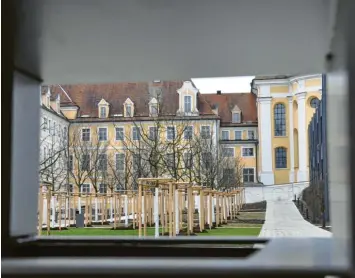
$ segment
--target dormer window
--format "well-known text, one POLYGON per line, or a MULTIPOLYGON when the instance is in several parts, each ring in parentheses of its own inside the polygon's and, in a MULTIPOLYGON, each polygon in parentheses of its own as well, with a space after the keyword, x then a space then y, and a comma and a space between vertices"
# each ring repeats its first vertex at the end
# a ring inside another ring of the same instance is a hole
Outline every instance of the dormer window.
POLYGON ((156 99, 157 98, 152 98, 150 102, 149 103, 149 110, 150 116, 158 116, 159 111, 158 110, 158 103, 156 99))
POLYGON ((107 118, 109 114, 109 104, 106 100, 102 99, 101 100, 98 104, 98 117, 101 118, 107 118))
POLYGON ((100 107, 100 118, 105 118, 106 116, 106 107, 100 107))
POLYGON ((241 113, 239 112, 233 112, 232 115, 232 122, 235 123, 240 123, 241 121, 241 113))
POLYGON ((232 114, 232 123, 241 123, 241 112, 240 108, 236 105, 235 105, 231 112, 232 114))
POLYGON ((184 112, 187 113, 191 113, 192 109, 192 97, 190 96, 184 96, 184 112))
POLYGON ((127 117, 133 117, 134 115, 134 105, 132 101, 128 98, 127 99, 124 103, 124 116, 127 117))

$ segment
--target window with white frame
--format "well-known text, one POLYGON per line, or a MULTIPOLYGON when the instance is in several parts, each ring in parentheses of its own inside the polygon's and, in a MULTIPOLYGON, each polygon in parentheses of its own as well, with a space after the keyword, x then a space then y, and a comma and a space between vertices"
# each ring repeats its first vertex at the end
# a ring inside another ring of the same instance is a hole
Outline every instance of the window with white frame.
POLYGON ((222 149, 222 153, 223 157, 234 157, 234 148, 229 147, 225 147, 222 149))
POLYGON ((133 159, 132 163, 133 169, 134 172, 138 171, 139 167, 140 169, 141 163, 140 155, 136 153, 133 154, 133 159))
POLYGON ((157 138, 157 127, 149 127, 149 139, 152 140, 156 140, 157 138))
POLYGON ((63 130, 63 137, 66 141, 67 137, 67 134, 68 130, 67 132, 67 127, 64 127, 63 130))
POLYGON ((100 118, 106 118, 106 107, 102 106, 100 108, 100 118))
POLYGON ((151 103, 150 106, 150 112, 151 116, 157 116, 158 114, 158 103, 151 103))
POLYGON ((140 131, 139 127, 132 127, 132 136, 133 140, 140 140, 140 131))
POLYGON ((167 139, 170 140, 174 140, 175 138, 175 127, 171 126, 172 127, 167 127, 167 139))
POLYGON ((248 130, 248 139, 250 140, 254 140, 255 138, 255 131, 253 130, 248 130))
POLYGON ((102 194, 107 194, 107 184, 99 184, 99 193, 102 194))
POLYGON ((47 149, 45 146, 43 149, 43 160, 46 160, 47 158, 47 149))
POLYGON ((184 132, 184 139, 187 140, 192 139, 193 129, 193 127, 191 126, 186 126, 184 132))
POLYGON ((192 97, 190 96, 184 96, 184 109, 185 113, 190 113, 192 110, 192 97))
POLYGON ((192 153, 184 153, 183 157, 184 161, 185 168, 190 169, 192 168, 193 162, 193 157, 192 153))
POLYGON ((99 171, 106 171, 107 169, 107 155, 105 154, 99 154, 98 159, 98 163, 97 167, 99 171))
POLYGON ((210 126, 201 126, 201 138, 204 139, 210 139, 211 137, 211 133, 210 126))
POLYGON ((52 134, 55 135, 56 135, 56 131, 57 125, 56 127, 56 122, 53 122, 53 129, 52 134))
POLYGON ((89 171, 90 167, 90 155, 88 154, 83 154, 81 158, 82 162, 81 160, 81 170, 84 171, 89 171))
POLYGON ((133 116, 132 113, 132 106, 130 104, 126 104, 125 108, 126 106, 126 116, 128 117, 132 117, 133 116))
POLYGON ((115 130, 116 140, 119 141, 124 141, 124 128, 122 127, 116 127, 115 130))
POLYGON ((125 154, 123 153, 117 153, 116 156, 116 171, 124 171, 125 167, 125 154))
POLYGON ((81 192, 84 193, 90 193, 90 184, 82 184, 81 188, 81 192))
POLYGON ((98 137, 99 141, 107 141, 107 128, 101 127, 99 128, 98 129, 98 137))
POLYGON ((212 153, 210 152, 204 152, 206 153, 202 153, 202 163, 205 169, 210 169, 212 165, 212 153))
POLYGON ((69 155, 68 169, 69 171, 73 171, 73 155, 69 155))
POLYGON ((223 130, 222 133, 222 140, 229 140, 229 131, 227 130, 223 130))
POLYGON ((47 130, 48 126, 47 118, 45 116, 43 119, 43 130, 47 130))
POLYGON ((235 140, 242 140, 242 131, 241 130, 237 130, 233 133, 235 133, 235 140))
POLYGON ((69 193, 74 193, 74 188, 73 184, 69 184, 67 189, 69 193))
POLYGON ((83 128, 82 131, 82 141, 90 141, 90 128, 83 128))
POLYGON ((242 150, 242 156, 245 157, 253 157, 254 155, 254 148, 252 147, 243 147, 242 150))
POLYGON ((52 134, 52 128, 51 130, 52 126, 50 118, 48 121, 48 128, 49 134, 52 134))
POLYGON ((231 168, 227 168, 223 169, 223 183, 225 186, 229 186, 234 185, 236 180, 235 175, 235 169, 231 168))
POLYGON ((243 181, 244 183, 253 182, 255 181, 255 172, 254 168, 244 168, 243 171, 243 181))
POLYGON ((174 168, 175 165, 174 160, 174 154, 172 153, 168 153, 166 156, 166 164, 168 168, 174 168))
POLYGON ((232 115, 232 122, 235 123, 240 123, 241 121, 241 113, 239 112, 233 112, 232 115))

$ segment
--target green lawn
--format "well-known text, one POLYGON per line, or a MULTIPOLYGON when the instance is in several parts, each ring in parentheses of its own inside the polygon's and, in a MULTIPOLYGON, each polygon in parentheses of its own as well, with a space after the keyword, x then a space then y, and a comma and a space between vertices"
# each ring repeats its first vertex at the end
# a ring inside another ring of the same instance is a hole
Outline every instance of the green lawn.
MULTIPOLYGON (((55 230, 51 231, 50 235, 58 235, 79 236, 138 236, 138 230, 112 230, 105 228, 69 228, 71 229, 61 231, 55 230)), ((259 227, 235 228, 222 227, 216 229, 208 230, 208 233, 199 233, 196 235, 203 236, 258 236, 261 228, 259 227)), ((153 236, 155 232, 154 228, 147 228, 147 236, 153 236)), ((42 231, 42 235, 46 235, 46 231, 42 231)))

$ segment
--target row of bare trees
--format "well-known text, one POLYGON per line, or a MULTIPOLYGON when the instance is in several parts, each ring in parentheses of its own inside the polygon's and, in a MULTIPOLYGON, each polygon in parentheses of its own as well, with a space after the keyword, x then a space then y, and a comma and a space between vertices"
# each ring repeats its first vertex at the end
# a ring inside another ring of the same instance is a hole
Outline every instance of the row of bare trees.
POLYGON ((70 129, 70 136, 55 138, 50 134, 41 140, 41 150, 47 149, 41 156, 39 173, 41 180, 56 190, 65 190, 67 184, 72 184, 81 190, 85 184, 91 184, 96 192, 104 193, 108 190, 125 190, 136 189, 138 177, 170 177, 178 181, 186 181, 206 186, 213 189, 228 190, 240 186, 242 181, 243 164, 232 148, 227 148, 218 143, 215 135, 208 125, 201 127, 199 121, 182 118, 166 119, 157 117, 152 119, 149 123, 137 120, 123 126, 113 123, 114 134, 108 134, 108 129, 95 125, 90 125, 94 128, 84 128, 88 125, 73 124, 70 129))

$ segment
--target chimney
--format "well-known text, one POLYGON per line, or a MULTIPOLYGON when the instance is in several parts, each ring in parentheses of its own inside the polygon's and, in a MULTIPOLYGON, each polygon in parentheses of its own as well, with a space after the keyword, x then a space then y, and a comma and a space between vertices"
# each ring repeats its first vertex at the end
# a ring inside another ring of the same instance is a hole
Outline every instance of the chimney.
POLYGON ((217 90, 217 95, 221 95, 221 90, 217 90))

